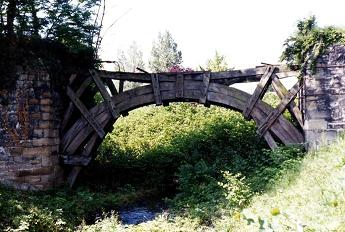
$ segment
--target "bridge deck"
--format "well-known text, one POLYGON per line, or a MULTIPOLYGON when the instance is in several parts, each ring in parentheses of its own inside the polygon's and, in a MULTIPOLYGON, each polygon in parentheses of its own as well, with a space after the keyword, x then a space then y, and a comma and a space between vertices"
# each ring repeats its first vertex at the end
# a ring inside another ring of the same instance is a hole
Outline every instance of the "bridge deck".
POLYGON ((256 68, 241 70, 233 70, 225 72, 203 72, 167 73, 135 73, 113 72, 98 70, 92 70, 86 78, 81 76, 78 83, 78 77, 73 76, 67 93, 71 100, 66 112, 63 122, 63 135, 61 149, 64 164, 74 166, 69 179, 72 185, 81 166, 86 166, 93 158, 92 154, 97 148, 106 134, 112 127, 120 114, 125 115, 131 110, 150 104, 165 105, 171 102, 198 102, 206 106, 217 105, 243 112, 245 117, 254 120, 259 128, 258 133, 263 136, 272 149, 277 148, 277 143, 290 144, 303 143, 304 139, 302 131, 282 116, 283 110, 288 109, 299 124, 303 124, 302 115, 293 101, 302 86, 302 82, 298 82, 289 92, 281 83, 279 79, 297 75, 296 73, 280 66, 261 66, 256 68), (261 100, 271 83, 281 100, 276 110, 261 100), (229 85, 245 82, 259 82, 253 96, 229 85), (103 102, 89 107, 81 100, 84 94, 95 94, 100 92, 104 100, 103 102), (149 84, 125 91, 122 90, 124 81, 147 83, 149 84), (119 80, 120 84, 117 90, 111 80, 119 80))

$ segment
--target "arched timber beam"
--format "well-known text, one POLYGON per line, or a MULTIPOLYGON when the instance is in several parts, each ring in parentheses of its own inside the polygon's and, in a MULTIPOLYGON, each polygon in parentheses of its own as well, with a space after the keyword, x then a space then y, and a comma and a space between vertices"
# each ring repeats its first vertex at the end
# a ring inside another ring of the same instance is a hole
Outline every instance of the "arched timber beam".
MULTIPOLYGON (((242 112, 247 102, 251 95, 240 90, 222 84, 210 83, 208 88, 207 97, 208 104, 218 105, 238 111, 242 112)), ((123 113, 146 105, 155 104, 155 98, 151 84, 123 92, 112 97, 113 105, 117 108, 119 113, 123 113)), ((183 84, 184 86, 184 94, 183 98, 176 98, 175 82, 160 82, 160 88, 162 100, 166 102, 191 102, 198 102, 203 93, 201 87, 203 83, 201 81, 185 80, 183 84)), ((64 154, 73 155, 78 148, 89 136, 93 131, 84 118, 80 118, 67 132, 62 139, 62 150, 64 154)), ((283 144, 292 144, 303 143, 303 135, 287 120, 282 116, 280 116, 273 124, 269 131, 277 137, 283 144)), ((269 114, 273 111, 272 107, 262 101, 258 101, 251 113, 251 116, 255 121, 259 127, 265 120, 269 114)), ((90 112, 98 123, 104 128, 111 119, 105 104, 102 103, 90 109, 90 112)))

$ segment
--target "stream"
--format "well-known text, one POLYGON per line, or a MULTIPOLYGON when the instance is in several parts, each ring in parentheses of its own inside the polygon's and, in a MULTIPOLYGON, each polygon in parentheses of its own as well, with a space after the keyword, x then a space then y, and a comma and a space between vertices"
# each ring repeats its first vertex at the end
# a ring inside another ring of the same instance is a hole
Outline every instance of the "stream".
POLYGON ((145 222, 149 221, 154 220, 157 215, 165 211, 166 207, 161 203, 151 204, 153 203, 147 203, 143 202, 145 203, 139 203, 135 205, 123 208, 118 211, 119 218, 123 225, 136 225, 145 222))

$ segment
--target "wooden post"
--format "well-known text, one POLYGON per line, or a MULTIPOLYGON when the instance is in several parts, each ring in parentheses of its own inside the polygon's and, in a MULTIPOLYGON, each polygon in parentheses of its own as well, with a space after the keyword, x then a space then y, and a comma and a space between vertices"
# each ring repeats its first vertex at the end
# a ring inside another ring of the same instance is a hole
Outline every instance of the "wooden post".
POLYGON ((203 104, 207 104, 207 97, 210 80, 210 76, 211 78, 210 72, 205 72, 203 75, 203 86, 201 90, 201 96, 199 100, 200 103, 203 104))
POLYGON ((151 77, 152 81, 152 85, 154 97, 156 105, 158 106, 162 105, 162 99, 160 91, 159 78, 158 74, 152 74, 151 77))
POLYGON ((178 75, 177 73, 176 80, 176 98, 183 98, 184 94, 184 75, 180 73, 178 75))

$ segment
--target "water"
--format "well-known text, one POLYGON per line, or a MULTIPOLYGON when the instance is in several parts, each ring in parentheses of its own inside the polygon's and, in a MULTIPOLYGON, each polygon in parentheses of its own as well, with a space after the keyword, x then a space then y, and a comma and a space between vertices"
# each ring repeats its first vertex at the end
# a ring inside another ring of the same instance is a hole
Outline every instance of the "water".
POLYGON ((118 211, 119 218, 124 225, 136 225, 145 222, 149 221, 154 220, 157 215, 165 211, 166 211, 166 206, 163 202, 159 201, 160 202, 154 201, 156 202, 148 201, 143 201, 145 202, 141 202, 134 205, 123 208, 118 211))
POLYGON ((122 210, 119 211, 119 217, 123 224, 132 225, 134 225, 153 220, 156 216, 158 214, 157 210, 155 211, 146 207, 132 207, 134 208, 130 208, 122 210))

